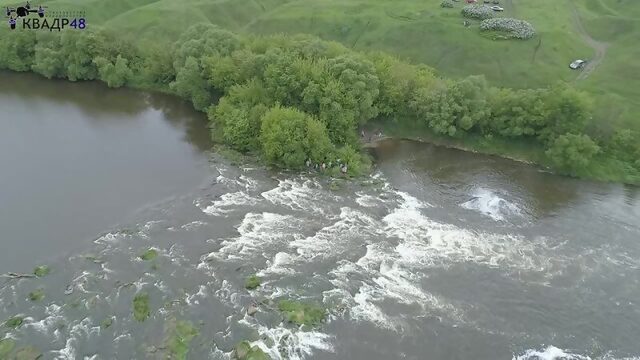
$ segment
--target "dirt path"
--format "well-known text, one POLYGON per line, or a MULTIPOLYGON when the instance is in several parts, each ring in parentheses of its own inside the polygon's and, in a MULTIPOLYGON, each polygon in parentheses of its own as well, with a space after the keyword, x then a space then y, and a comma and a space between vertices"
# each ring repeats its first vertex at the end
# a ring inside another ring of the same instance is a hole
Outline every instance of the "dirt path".
POLYGON ((595 53, 594 57, 588 61, 586 65, 576 79, 577 82, 588 78, 591 74, 602 62, 606 54, 609 43, 598 41, 592 38, 585 29, 578 11, 573 1, 570 1, 571 8, 576 28, 580 36, 588 45, 594 49, 595 53))

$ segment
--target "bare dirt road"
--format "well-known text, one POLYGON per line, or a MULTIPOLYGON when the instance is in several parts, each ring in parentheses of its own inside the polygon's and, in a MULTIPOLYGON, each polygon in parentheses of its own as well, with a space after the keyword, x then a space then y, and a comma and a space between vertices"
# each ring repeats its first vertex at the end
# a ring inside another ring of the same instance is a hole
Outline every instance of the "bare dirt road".
POLYGON ((585 43, 594 49, 595 53, 594 57, 587 62, 587 64, 575 80, 580 81, 588 78, 603 61, 607 51, 609 44, 605 42, 597 41, 591 37, 584 27, 578 10, 572 0, 570 4, 576 29, 585 43))

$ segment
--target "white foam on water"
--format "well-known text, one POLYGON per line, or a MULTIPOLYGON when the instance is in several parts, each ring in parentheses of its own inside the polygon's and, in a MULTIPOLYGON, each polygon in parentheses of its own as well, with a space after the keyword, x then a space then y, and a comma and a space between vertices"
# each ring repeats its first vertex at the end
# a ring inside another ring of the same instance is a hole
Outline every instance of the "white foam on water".
POLYGON ((622 357, 616 357, 610 352, 595 358, 559 348, 552 345, 541 350, 535 349, 529 349, 520 354, 513 356, 512 360, 640 360, 640 356, 622 357))
POLYGON ((540 250, 546 248, 542 238, 534 241, 525 241, 519 237, 509 235, 487 234, 462 229, 450 224, 443 224, 433 221, 421 213, 420 208, 413 200, 403 202, 399 207, 383 218, 385 225, 385 230, 389 236, 395 236, 402 240, 397 246, 395 250, 401 257, 402 262, 410 266, 438 266, 445 267, 453 263, 470 261, 491 266, 506 266, 529 270, 542 270, 548 265, 549 257, 539 254, 540 250))
POLYGON ((293 210, 301 210, 305 212, 322 215, 326 216, 325 211, 321 205, 325 204, 328 200, 337 198, 323 190, 317 181, 308 179, 287 179, 280 180, 277 187, 262 193, 261 196, 273 204, 285 206, 293 210))
POLYGON ((380 232, 379 228, 381 224, 369 216, 357 210, 347 207, 342 207, 339 220, 329 226, 323 228, 310 237, 298 239, 290 243, 291 247, 296 248, 297 252, 305 259, 311 259, 317 257, 325 257, 342 254, 348 249, 358 245, 354 240, 366 240, 368 235, 372 235, 380 232))
POLYGON ((189 306, 195 305, 199 305, 200 302, 199 299, 204 299, 206 296, 206 289, 207 289, 205 285, 200 285, 199 288, 198 292, 186 296, 185 301, 189 306))
POLYGON ((477 211, 491 218, 496 221, 504 221, 508 218, 514 216, 521 216, 522 212, 519 206, 504 199, 499 196, 496 193, 489 190, 480 188, 474 191, 472 195, 474 198, 460 205, 462 207, 466 209, 477 211))
POLYGON ((189 231, 197 228, 207 224, 206 222, 200 221, 192 221, 192 222, 185 224, 181 226, 181 229, 189 231))
POLYGON ((380 327, 395 331, 399 330, 401 326, 397 321, 388 316, 374 301, 382 300, 384 295, 377 289, 367 284, 363 284, 353 298, 355 305, 349 309, 351 317, 355 320, 368 321, 380 327))
POLYGON ((86 318, 73 325, 70 328, 67 340, 64 348, 51 352, 56 355, 57 353, 56 360, 74 360, 78 358, 77 350, 77 346, 89 337, 94 336, 98 336, 100 333, 100 326, 92 327, 90 318, 86 318))
POLYGON ((217 216, 222 215, 229 212, 233 210, 232 207, 237 206, 251 206, 256 205, 260 200, 250 196, 246 193, 242 191, 227 193, 220 196, 219 200, 214 201, 212 205, 201 208, 203 212, 213 216, 217 216))
POLYGON ((29 318, 29 322, 24 325, 26 327, 31 327, 35 330, 45 335, 50 334, 57 326, 57 325, 65 320, 64 316, 62 314, 62 308, 56 304, 52 304, 45 307, 45 311, 46 317, 39 321, 33 321, 33 319, 29 318))
POLYGON ((257 254, 261 254, 267 248, 273 248, 280 245, 280 248, 285 247, 288 242, 297 236, 300 220, 290 216, 264 212, 262 213, 247 213, 238 227, 239 236, 231 239, 222 240, 222 247, 217 251, 206 256, 204 260, 213 258, 226 259, 245 259, 257 254))
POLYGON ((590 357, 572 353, 569 353, 561 349, 554 346, 549 346, 543 350, 538 350, 532 349, 526 350, 523 354, 519 355, 513 357, 513 360, 591 360, 590 357))
MULTIPOLYGON (((254 179, 248 177, 244 175, 240 175, 239 180, 243 183, 246 190, 256 190, 258 187, 258 182, 254 179)), ((244 169, 243 169, 243 170, 247 171, 244 169)))
POLYGON ((356 201, 356 203, 363 207, 375 207, 379 204, 381 200, 371 195, 367 194, 363 192, 356 192, 357 197, 355 201, 356 201))
POLYGON ((120 233, 108 233, 94 240, 94 243, 99 244, 113 244, 117 242, 122 239, 122 234, 120 233))
POLYGON ((273 260, 267 260, 267 268, 259 271, 256 275, 263 276, 269 274, 278 274, 282 275, 289 274, 293 274, 297 272, 291 267, 295 262, 295 258, 290 254, 283 252, 279 252, 274 255, 273 260))
POLYGON ((409 209, 414 209, 429 208, 434 206, 429 203, 421 200, 403 191, 396 190, 392 192, 401 197, 402 201, 400 204, 401 207, 409 209))
POLYGON ((335 352, 334 348, 332 344, 333 336, 328 334, 313 330, 311 331, 302 331, 281 326, 273 328, 269 328, 263 325, 255 323, 249 323, 246 318, 238 321, 256 329, 263 339, 251 343, 252 346, 256 345, 262 349, 272 360, 303 360, 313 355, 315 351, 335 352), (269 347, 263 338, 268 338, 271 345, 269 347))

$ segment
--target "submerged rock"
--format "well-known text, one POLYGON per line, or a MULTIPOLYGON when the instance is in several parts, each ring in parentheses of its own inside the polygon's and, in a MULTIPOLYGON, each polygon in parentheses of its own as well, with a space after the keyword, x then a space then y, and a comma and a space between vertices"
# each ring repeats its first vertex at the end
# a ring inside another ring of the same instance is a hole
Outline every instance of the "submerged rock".
POLYGON ((111 317, 107 318, 105 318, 101 323, 101 328, 106 329, 110 327, 113 323, 113 318, 111 317))
POLYGON ((271 360, 271 358, 267 355, 257 346, 252 347, 246 340, 235 345, 234 350, 232 355, 232 359, 241 360, 271 360))
POLYGON ((133 302, 133 306, 134 318, 138 321, 142 322, 146 320, 150 316, 149 297, 147 293, 139 293, 134 296, 133 302))
POLYGON ((30 295, 28 295, 29 300, 34 301, 41 301, 44 297, 45 296, 44 291, 43 289, 38 289, 28 294, 30 295))
POLYGON ((21 348, 17 351, 15 356, 15 360, 34 360, 41 359, 43 355, 40 351, 33 347, 29 346, 27 347, 21 348))
POLYGON ((167 339, 165 344, 167 359, 186 360, 188 354, 191 341, 199 334, 198 330, 188 321, 181 321, 173 322, 172 320, 171 329, 171 334, 167 339))
POLYGON ((9 338, 5 338, 5 339, 0 340, 0 359, 7 359, 15 347, 15 342, 14 340, 9 338))
POLYGON ((154 249, 149 249, 140 255, 139 256, 140 259, 146 261, 152 260, 156 258, 158 254, 156 250, 154 249))
POLYGON ((44 265, 43 265, 35 268, 33 274, 38 277, 43 277, 49 274, 50 273, 50 269, 48 266, 44 265))
POLYGON ((248 277, 245 282, 245 288, 251 290, 255 289, 261 285, 261 279, 256 275, 252 275, 248 277))
POLYGON ((10 328, 15 329, 19 328, 23 323, 24 321, 23 317, 19 316, 14 316, 14 317, 7 319, 4 324, 5 326, 10 328))

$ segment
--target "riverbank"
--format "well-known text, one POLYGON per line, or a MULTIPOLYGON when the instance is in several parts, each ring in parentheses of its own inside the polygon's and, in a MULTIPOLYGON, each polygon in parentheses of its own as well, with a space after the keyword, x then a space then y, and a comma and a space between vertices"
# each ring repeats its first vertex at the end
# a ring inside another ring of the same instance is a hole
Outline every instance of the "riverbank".
POLYGON ((391 139, 415 141, 473 153, 500 157, 540 168, 546 171, 560 175, 608 183, 618 183, 636 186, 640 186, 640 175, 630 172, 626 165, 615 159, 600 156, 593 159, 591 165, 577 174, 569 174, 555 171, 545 154, 544 148, 536 142, 523 140, 513 141, 502 138, 490 138, 469 133, 465 138, 455 138, 440 136, 424 128, 396 126, 383 123, 378 123, 368 127, 365 131, 372 134, 382 132, 382 136, 375 137, 372 141, 364 143, 363 147, 375 147, 378 142, 391 139))
POLYGON ((196 110, 207 113, 214 136, 236 151, 257 155, 263 163, 282 169, 303 170, 310 164, 345 163, 351 175, 368 173, 368 159, 362 156, 357 128, 378 123, 401 136, 405 133, 449 146, 528 161, 555 169, 559 173, 592 179, 640 184, 640 146, 637 142, 638 134, 620 128, 611 135, 594 132, 590 98, 568 84, 561 83, 545 88, 523 90, 491 86, 482 76, 472 76, 459 80, 451 80, 437 75, 434 69, 408 63, 387 54, 357 52, 338 44, 307 36, 278 36, 262 37, 237 34, 206 24, 196 24, 186 31, 176 43, 167 46, 172 51, 134 42, 121 44, 122 39, 102 29, 80 33, 50 34, 52 38, 36 37, 24 31, 10 36, 0 31, 0 46, 10 49, 19 48, 25 51, 7 51, 0 58, 0 67, 18 71, 33 71, 48 78, 65 78, 73 81, 100 80, 112 87, 128 87, 159 90, 171 93, 191 102, 196 110), (81 46, 88 42, 94 43, 93 47, 81 46))

